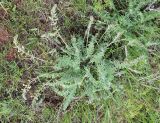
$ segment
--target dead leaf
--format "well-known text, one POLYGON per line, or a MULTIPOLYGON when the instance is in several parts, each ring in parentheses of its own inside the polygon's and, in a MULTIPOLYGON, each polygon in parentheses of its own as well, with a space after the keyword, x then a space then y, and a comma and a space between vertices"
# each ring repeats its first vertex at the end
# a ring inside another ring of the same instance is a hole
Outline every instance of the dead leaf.
POLYGON ((23 0, 13 0, 13 1, 16 5, 20 5, 21 4, 23 0))
POLYGON ((14 61, 16 58, 16 49, 15 48, 11 48, 6 55, 6 60, 9 61, 14 61))
POLYGON ((0 8, 0 20, 7 19, 8 19, 9 15, 8 17, 8 13, 6 9, 5 11, 1 6, 0 8))
POLYGON ((9 34, 7 30, 3 28, 0 27, 0 45, 2 45, 8 42, 9 40, 10 35, 9 34))

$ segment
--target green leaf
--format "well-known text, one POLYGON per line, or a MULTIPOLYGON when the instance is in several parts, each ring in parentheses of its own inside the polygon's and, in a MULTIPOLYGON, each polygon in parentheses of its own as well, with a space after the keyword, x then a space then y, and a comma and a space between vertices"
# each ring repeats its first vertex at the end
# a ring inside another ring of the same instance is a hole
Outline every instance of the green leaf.
POLYGON ((77 87, 77 85, 75 85, 70 88, 68 89, 72 89, 68 92, 68 94, 65 99, 63 103, 63 110, 66 110, 69 105, 73 99, 76 93, 77 87))

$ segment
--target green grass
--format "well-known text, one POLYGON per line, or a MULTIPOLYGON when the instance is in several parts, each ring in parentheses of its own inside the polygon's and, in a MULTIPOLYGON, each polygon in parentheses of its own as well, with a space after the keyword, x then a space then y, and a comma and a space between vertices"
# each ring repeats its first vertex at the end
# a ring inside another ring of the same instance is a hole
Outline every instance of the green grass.
POLYGON ((156 9, 147 11, 143 8, 154 1, 148 0, 140 1, 142 0, 106 0, 103 2, 96 0, 89 2, 85 0, 72 0, 59 4, 56 10, 52 9, 51 3, 45 3, 41 0, 34 1, 32 0, 21 2, 16 5, 14 1, 2 0, 0 3, 0 7, 6 10, 8 16, 0 20, 0 27, 5 27, 8 31, 10 35, 10 39, 0 47, 0 123, 10 122, 17 123, 17 122, 50 123, 117 123, 127 122, 128 123, 159 123, 160 119, 160 65, 160 42, 159 13, 156 9), (14 48, 16 52, 15 58, 9 61, 6 57, 9 51, 14 48), (94 20, 89 17, 93 16, 94 20))

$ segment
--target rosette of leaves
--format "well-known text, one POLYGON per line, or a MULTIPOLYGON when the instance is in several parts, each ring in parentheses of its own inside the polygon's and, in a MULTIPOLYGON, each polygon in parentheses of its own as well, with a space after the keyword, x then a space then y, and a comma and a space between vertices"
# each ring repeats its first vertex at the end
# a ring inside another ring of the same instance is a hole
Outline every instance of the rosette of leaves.
POLYGON ((114 78, 114 68, 111 63, 110 61, 105 59, 105 49, 96 44, 96 38, 93 36, 89 42, 87 47, 83 39, 79 37, 77 40, 74 36, 74 39, 73 37, 70 45, 68 45, 64 50, 63 48, 63 53, 58 56, 57 61, 55 66, 55 70, 53 73, 40 75, 42 76, 40 77, 47 77, 52 78, 51 82, 46 83, 53 89, 54 93, 55 92, 59 95, 63 97, 64 97, 63 109, 65 110, 71 102, 75 99, 82 98, 86 98, 89 102, 93 102, 97 100, 107 99, 110 95, 113 88, 112 81, 114 78))

